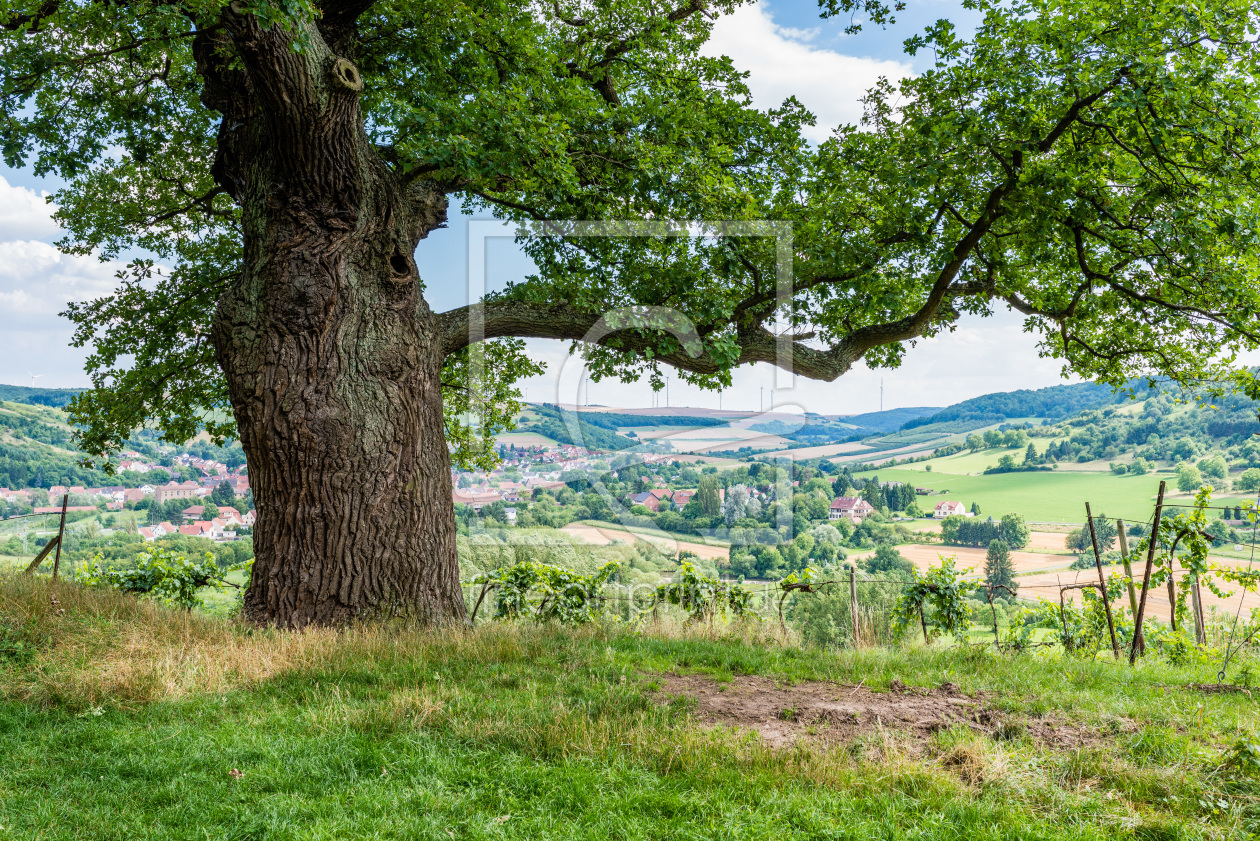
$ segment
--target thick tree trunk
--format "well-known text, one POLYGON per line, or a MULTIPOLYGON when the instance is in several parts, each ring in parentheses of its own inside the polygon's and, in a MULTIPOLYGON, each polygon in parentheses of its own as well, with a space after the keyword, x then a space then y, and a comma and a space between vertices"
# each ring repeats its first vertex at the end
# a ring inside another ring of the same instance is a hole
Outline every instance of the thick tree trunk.
POLYGON ((287 28, 263 26, 232 4, 224 18, 245 69, 243 78, 217 64, 209 37, 198 54, 208 82, 205 96, 223 113, 214 177, 242 206, 244 256, 240 278, 219 303, 211 333, 218 361, 224 370, 257 508, 254 568, 244 607, 250 620, 286 627, 344 624, 368 616, 410 614, 429 624, 463 621, 465 612, 458 579, 448 451, 443 431, 440 374, 444 355, 434 316, 423 299, 412 255, 419 239, 445 219, 445 197, 400 177, 384 164, 365 132, 358 102, 363 82, 354 63, 334 53, 314 25, 307 25, 304 49, 294 49, 287 28))
POLYGON ((361 616, 411 614, 430 624, 464 620, 464 606, 458 580, 448 452, 443 431, 439 374, 442 360, 429 315, 412 284, 390 273, 391 250, 353 242, 342 248, 328 248, 306 240, 264 258, 220 304, 215 330, 216 352, 226 372, 257 509, 254 571, 245 599, 245 613, 251 620, 288 627, 347 623, 361 616))

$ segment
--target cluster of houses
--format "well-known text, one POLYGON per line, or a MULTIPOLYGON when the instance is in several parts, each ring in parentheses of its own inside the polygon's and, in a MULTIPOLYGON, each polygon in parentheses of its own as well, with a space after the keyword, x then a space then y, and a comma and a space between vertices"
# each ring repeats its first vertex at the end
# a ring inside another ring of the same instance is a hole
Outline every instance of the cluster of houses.
POLYGON ((164 505, 172 500, 188 500, 192 504, 183 513, 183 522, 178 525, 166 522, 139 530, 145 540, 154 540, 166 534, 181 533, 221 540, 234 540, 236 529, 253 526, 254 511, 243 514, 230 506, 220 508, 220 516, 206 521, 200 517, 204 506, 197 503, 210 495, 220 483, 227 482, 237 496, 244 496, 250 489, 248 477, 238 469, 230 469, 226 464, 184 454, 175 457, 175 463, 200 471, 203 476, 199 480, 175 481, 169 468, 144 461, 138 452, 124 453, 116 466, 118 470, 154 475, 154 482, 131 488, 120 486, 87 487, 57 485, 47 489, 37 488, 13 490, 0 487, 0 500, 19 505, 30 505, 35 514, 61 514, 64 497, 68 495, 80 504, 66 506, 67 511, 96 511, 103 500, 106 511, 120 511, 128 504, 150 498, 155 505, 164 505))
MULTIPOLYGON (((475 483, 459 487, 461 476, 466 484, 468 475, 452 470, 453 502, 468 506, 479 512, 486 506, 498 502, 509 506, 528 501, 536 490, 557 490, 566 486, 561 477, 566 471, 577 470, 589 471, 596 468, 596 462, 608 458, 609 454, 567 444, 559 445, 517 447, 502 445, 497 449, 502 465, 491 474, 478 474, 475 483), (521 477, 519 481, 506 479, 505 470, 512 470, 521 477)), ((663 454, 641 454, 642 463, 651 464, 669 460, 670 456, 663 454)), ((516 510, 508 506, 505 512, 510 523, 516 519, 516 510)), ((658 510, 659 502, 649 504, 653 511, 658 510)))
POLYGON ((150 542, 169 534, 180 534, 216 540, 235 540, 237 530, 243 527, 252 527, 255 521, 255 512, 251 510, 242 514, 233 506, 224 506, 219 509, 219 516, 209 520, 202 519, 204 505, 194 505, 182 511, 182 524, 176 525, 169 522, 163 522, 153 526, 139 529, 139 534, 145 541, 150 542))
MULTIPOLYGON (((565 483, 559 480, 558 473, 556 478, 537 476, 528 477, 519 482, 503 479, 495 480, 493 476, 480 483, 464 488, 455 487, 452 493, 453 502, 467 506, 478 512, 487 505, 499 502, 509 505, 526 502, 532 497, 534 491, 540 489, 553 490, 565 487, 565 483)), ((508 507, 504 511, 510 523, 516 520, 516 508, 508 507)))
MULTIPOLYGON (((627 496, 627 502, 632 505, 642 505, 652 511, 657 512, 672 505, 676 509, 684 508, 698 489, 671 490, 664 487, 657 487, 647 491, 627 496)), ((719 496, 724 498, 724 489, 719 489, 719 496)))

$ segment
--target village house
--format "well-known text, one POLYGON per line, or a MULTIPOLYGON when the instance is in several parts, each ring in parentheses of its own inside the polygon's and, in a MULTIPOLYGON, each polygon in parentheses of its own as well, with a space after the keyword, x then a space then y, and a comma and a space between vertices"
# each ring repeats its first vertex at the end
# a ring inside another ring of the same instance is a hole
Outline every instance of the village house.
MULTIPOLYGON (((62 510, 61 504, 53 506, 41 506, 33 508, 33 513, 38 514, 60 514, 62 510)), ((99 510, 94 506, 67 506, 65 510, 68 512, 89 512, 99 510)))
POLYGON ((696 489, 675 490, 672 496, 672 503, 680 509, 687 505, 696 492, 696 489))
POLYGON ((158 487, 154 490, 154 503, 163 504, 173 499, 184 499, 199 498, 203 493, 204 489, 197 483, 192 481, 181 483, 172 482, 158 487))
POLYGON ((942 501, 936 504, 933 513, 933 518, 942 518, 955 515, 960 516, 964 516, 967 512, 963 503, 956 501, 942 501))
MULTIPOLYGON (((201 519, 205 509, 205 505, 195 505, 187 508, 180 514, 185 522, 193 522, 201 519)), ((240 512, 234 506, 219 506, 220 517, 226 520, 230 518, 234 518, 236 522, 243 522, 240 512)))
POLYGON ((484 506, 496 502, 502 501, 502 497, 497 491, 477 492, 463 491, 456 489, 452 495, 454 503, 461 504, 471 507, 475 511, 479 513, 484 506))
POLYGON ((223 532, 223 527, 221 523, 216 525, 217 521, 198 521, 193 523, 180 526, 178 530, 180 534, 191 536, 215 539, 222 536, 223 532))
POLYGON ((164 522, 151 527, 143 527, 138 530, 141 537, 147 542, 152 542, 158 538, 169 534, 173 534, 179 531, 174 525, 168 522, 164 522))
POLYGON ((860 523, 876 509, 866 500, 856 497, 840 497, 832 501, 829 510, 829 520, 847 519, 856 524, 860 523))
POLYGON ((646 506, 650 511, 657 512, 660 508, 660 498, 651 492, 643 492, 635 494, 629 496, 629 500, 632 505, 636 504, 646 506))

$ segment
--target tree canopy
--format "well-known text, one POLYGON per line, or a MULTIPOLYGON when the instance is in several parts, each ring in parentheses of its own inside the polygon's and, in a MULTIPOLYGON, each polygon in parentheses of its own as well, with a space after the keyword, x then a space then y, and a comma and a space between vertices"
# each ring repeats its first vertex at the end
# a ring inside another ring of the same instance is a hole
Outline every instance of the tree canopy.
MULTIPOLYGON (((460 0, 196 0, 102 3, 91 0, 6 0, 0 7, 0 138, 6 162, 66 179, 56 198, 67 252, 136 257, 114 295, 68 306, 96 386, 73 404, 87 450, 109 452, 145 421, 181 442, 203 427, 219 438, 232 432, 226 387, 208 336, 216 301, 261 254, 247 254, 249 159, 275 154, 267 143, 339 105, 303 80, 326 77, 359 108, 345 155, 369 154, 416 209, 417 237, 444 222, 448 197, 532 227, 521 241, 540 271, 482 303, 437 315, 441 352, 448 358, 447 430, 466 462, 487 460, 485 434, 517 413, 510 383, 533 370, 518 337, 582 340, 605 323, 610 330, 584 349, 596 376, 640 377, 666 362, 700 385, 728 384, 731 367, 753 361, 784 363, 806 377, 833 381, 859 362, 895 367, 911 342, 951 329, 960 315, 1013 307, 1042 338, 1042 350, 1083 376, 1121 387, 1135 377, 1225 381, 1256 391, 1234 355, 1260 346, 1260 284, 1256 284, 1256 133, 1260 115, 1253 1, 1131 4, 1114 0, 969 0, 984 20, 966 40, 944 19, 906 41, 907 51, 935 55, 932 67, 914 78, 882 81, 866 96, 864 125, 837 127, 830 141, 811 147, 799 131, 812 117, 793 99, 768 112, 753 108, 739 68, 700 53, 715 16, 731 11, 731 2, 460 0), (459 389, 470 343, 487 339, 484 417, 469 422, 470 392, 459 389), (590 238, 567 220, 647 220, 658 228, 590 238), (716 223, 775 220, 762 229, 716 223)), ((300 160, 278 177, 309 181, 312 197, 356 187, 300 160)), ((876 0, 824 2, 823 14, 862 13, 878 26, 892 17, 876 0)), ((425 271, 405 249, 396 254, 398 272, 425 271)))

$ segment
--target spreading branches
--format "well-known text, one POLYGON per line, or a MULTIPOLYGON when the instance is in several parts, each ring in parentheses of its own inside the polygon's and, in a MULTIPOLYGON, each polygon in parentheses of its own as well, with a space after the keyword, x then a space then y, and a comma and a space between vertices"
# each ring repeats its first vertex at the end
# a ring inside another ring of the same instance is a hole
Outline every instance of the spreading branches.
MULTIPOLYGON (((600 57, 593 62, 569 61, 566 66, 570 74, 587 82, 610 107, 620 107, 621 101, 610 71, 613 64, 637 48, 654 33, 683 21, 697 13, 708 14, 706 0, 688 0, 685 4, 665 14, 650 18, 635 32, 617 39, 605 46, 600 57)), ((569 26, 588 29, 592 24, 584 19, 563 17, 557 0, 555 4, 556 18, 569 26)), ((580 37, 579 42, 594 40, 595 35, 587 33, 580 37)))

